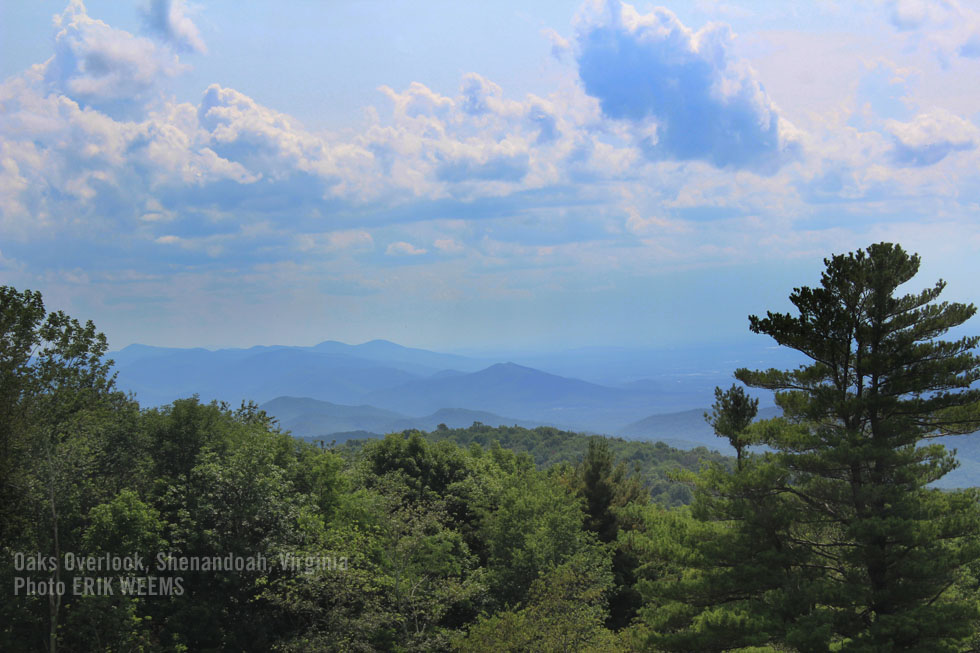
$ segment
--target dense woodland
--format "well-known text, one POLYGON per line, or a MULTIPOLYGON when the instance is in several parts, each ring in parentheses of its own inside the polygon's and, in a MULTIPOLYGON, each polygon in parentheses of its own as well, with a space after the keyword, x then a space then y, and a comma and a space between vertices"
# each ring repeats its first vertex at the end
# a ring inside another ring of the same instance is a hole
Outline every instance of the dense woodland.
POLYGON ((235 408, 189 398, 146 410, 114 386, 105 338, 91 325, 45 309, 38 293, 0 287, 0 540, 4 591, 0 611, 0 650, 123 651, 749 651, 980 651, 980 506, 976 490, 943 491, 929 487, 956 464, 951 454, 928 438, 980 428, 977 339, 937 340, 973 315, 974 306, 939 302, 942 282, 909 296, 895 292, 918 271, 918 259, 892 244, 830 258, 818 286, 795 289, 790 298, 798 313, 750 317, 750 328, 809 356, 813 364, 795 370, 735 371, 743 385, 772 390, 784 416, 755 422, 756 404, 740 386, 718 391, 708 421, 738 452, 737 458, 539 428, 441 428, 429 434, 411 431, 337 447, 294 439, 251 403, 235 408), (132 576, 181 577, 156 595, 73 593, 75 576, 123 577, 127 572, 85 572, 43 562, 67 555, 143 557, 149 570, 132 576), (263 557, 267 563, 255 569, 155 571, 160 552, 180 558, 263 557), (67 585, 65 595, 12 589, 24 577, 67 585), (25 571, 24 554, 40 567, 25 571))

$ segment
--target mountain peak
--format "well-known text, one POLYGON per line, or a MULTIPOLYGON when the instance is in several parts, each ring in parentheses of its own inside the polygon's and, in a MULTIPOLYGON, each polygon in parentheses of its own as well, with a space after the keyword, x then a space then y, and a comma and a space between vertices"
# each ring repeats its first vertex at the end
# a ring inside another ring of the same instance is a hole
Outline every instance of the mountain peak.
POLYGON ((321 349, 339 347, 350 347, 351 345, 335 340, 326 340, 317 344, 312 347, 314 349, 321 349))
POLYGON ((497 363, 485 369, 484 371, 494 370, 503 371, 526 371, 544 373, 533 368, 521 365, 509 361, 504 363, 497 363))

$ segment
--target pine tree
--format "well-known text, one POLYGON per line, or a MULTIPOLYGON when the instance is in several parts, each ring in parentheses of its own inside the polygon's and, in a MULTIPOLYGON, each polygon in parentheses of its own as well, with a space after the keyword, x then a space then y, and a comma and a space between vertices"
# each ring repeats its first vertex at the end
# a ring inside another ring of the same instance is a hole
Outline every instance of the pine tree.
POLYGON ((763 441, 775 451, 770 459, 787 473, 777 491, 797 500, 799 532, 783 534, 787 544, 806 548, 810 562, 822 570, 806 619, 828 625, 841 651, 954 651, 958 640, 968 635, 977 607, 971 602, 951 600, 949 591, 958 569, 980 557, 980 519, 975 491, 947 492, 928 487, 958 464, 944 446, 922 442, 941 435, 970 433, 980 428, 980 391, 970 386, 980 378, 980 360, 972 354, 980 338, 970 336, 947 342, 937 338, 969 319, 976 312, 974 305, 936 301, 946 285, 943 280, 918 293, 899 295, 896 290, 915 276, 921 260, 896 245, 881 242, 862 251, 828 258, 819 288, 797 287, 789 297, 799 315, 768 313, 765 318, 750 316, 750 328, 806 355, 813 363, 791 371, 738 369, 736 377, 748 386, 774 390, 785 417, 768 423, 763 441))
POLYGON ((705 419, 713 428, 715 434, 727 438, 737 454, 737 468, 742 469, 743 453, 748 443, 743 434, 757 414, 759 400, 749 397, 741 387, 734 384, 725 392, 720 387, 715 387, 715 396, 716 400, 712 407, 711 413, 705 413, 705 419))

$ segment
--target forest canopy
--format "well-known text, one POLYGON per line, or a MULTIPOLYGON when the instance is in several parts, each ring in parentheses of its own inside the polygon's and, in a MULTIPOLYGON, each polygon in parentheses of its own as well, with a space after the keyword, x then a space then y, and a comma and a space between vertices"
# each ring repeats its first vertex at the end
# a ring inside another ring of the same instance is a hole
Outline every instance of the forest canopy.
POLYGON ((735 370, 740 385, 718 390, 707 419, 720 438, 736 447, 737 458, 546 428, 488 427, 407 431, 337 447, 293 438, 252 402, 236 408, 191 397, 146 409, 115 385, 106 339, 94 326, 46 309, 39 293, 0 287, 0 541, 6 597, 0 606, 0 650, 264 651, 634 651, 968 651, 979 646, 980 511, 976 489, 942 491, 932 485, 958 463, 933 437, 972 433, 980 428, 978 337, 941 338, 975 314, 974 305, 940 301, 943 281, 909 293, 921 261, 895 244, 882 243, 827 259, 819 284, 791 291, 792 312, 749 317, 749 328, 805 355, 811 362, 794 370, 735 370), (773 392, 782 416, 760 421, 745 387, 773 392))

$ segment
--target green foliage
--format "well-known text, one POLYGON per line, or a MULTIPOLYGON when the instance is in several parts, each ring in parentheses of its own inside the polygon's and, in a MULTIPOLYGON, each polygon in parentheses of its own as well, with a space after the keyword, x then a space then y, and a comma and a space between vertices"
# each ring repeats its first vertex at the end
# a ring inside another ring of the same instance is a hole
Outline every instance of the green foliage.
MULTIPOLYGON (((90 321, 84 325, 60 312, 46 313, 40 294, 0 286, 0 546, 4 552, 31 551, 59 559, 64 551, 73 551, 91 508, 108 499, 115 488, 101 480, 112 472, 111 437, 119 434, 119 422, 131 422, 135 406, 114 390, 109 361, 103 359, 108 344, 90 321)), ((17 642, 32 641, 55 647, 67 607, 62 596, 41 600, 29 596, 21 603, 4 602, 0 608, 0 649, 17 649, 17 642)), ((73 578, 56 567, 44 580, 69 583, 73 578)), ((10 567, 2 570, 4 587, 12 588, 14 573, 10 567)))
POLYGON ((640 605, 642 599, 634 586, 636 582, 636 572, 639 562, 634 552, 628 547, 621 546, 618 540, 620 532, 636 528, 638 524, 632 517, 628 507, 648 504, 649 494, 635 474, 630 474, 625 462, 616 464, 607 441, 594 439, 589 441, 589 451, 571 476, 573 492, 584 500, 586 513, 585 528, 596 534, 600 541, 611 545, 613 568, 615 583, 609 599, 610 607, 607 625, 617 630, 629 624, 640 605))
MULTIPOLYGON (((668 506, 685 505, 691 501, 690 487, 674 481, 673 476, 681 470, 697 471, 703 461, 724 463, 730 459, 716 452, 702 448, 686 451, 673 448, 661 442, 654 443, 634 441, 563 431, 548 426, 530 429, 514 426, 489 427, 478 422, 465 429, 444 429, 428 434, 427 438, 435 442, 447 440, 464 447, 474 444, 487 448, 495 443, 502 449, 529 454, 539 469, 548 469, 562 463, 578 464, 588 453, 590 442, 605 442, 614 458, 647 487, 653 500, 668 506)), ((349 451, 356 450, 364 443, 349 440, 341 450, 349 451)))
POLYGON ((489 585, 496 607, 513 606, 524 602, 533 579, 561 564, 576 553, 595 546, 595 536, 584 529, 584 516, 579 502, 555 481, 533 470, 523 470, 505 478, 497 509, 486 515, 481 534, 487 544, 489 585))
POLYGON ((732 447, 736 449, 737 457, 737 465, 741 467, 743 452, 752 442, 746 439, 746 432, 750 424, 757 414, 759 400, 749 397, 741 387, 734 384, 726 392, 716 386, 715 391, 715 402, 712 406, 711 413, 705 413, 705 419, 713 428, 717 435, 727 438, 732 447))
POLYGON ((922 444, 928 437, 977 430, 979 390, 970 387, 980 376, 980 362, 970 353, 980 339, 936 340, 975 313, 973 305, 936 302, 944 283, 914 294, 896 295, 897 288, 914 277, 920 259, 885 243, 827 260, 819 288, 798 288, 789 296, 799 316, 769 313, 766 318, 749 317, 751 328, 809 356, 813 363, 791 371, 735 372, 745 385, 773 390, 785 417, 752 425, 740 439, 763 442, 771 451, 750 456, 733 473, 713 467, 698 478, 691 522, 677 532, 675 544, 654 518, 645 543, 651 563, 646 572, 647 619, 653 645, 670 650, 725 650, 734 646, 781 646, 803 651, 959 650, 977 618, 976 600, 957 600, 954 589, 965 567, 980 558, 980 512, 975 491, 944 492, 927 486, 956 465, 942 446, 922 444))
MULTIPOLYGON (((942 283, 921 293, 896 297, 896 288, 913 277, 919 260, 888 244, 829 260, 820 288, 793 291, 798 314, 751 318, 751 327, 809 355, 814 363, 793 371, 737 372, 744 384, 774 390, 785 417, 751 424, 758 404, 739 387, 718 391, 709 422, 739 451, 738 463, 715 453, 564 432, 553 428, 485 427, 407 432, 330 449, 295 441, 254 405, 202 404, 195 396, 147 411, 114 389, 104 336, 61 313, 46 314, 39 294, 0 287, 0 549, 0 584, 13 587, 13 552, 142 555, 154 565, 156 552, 191 558, 263 556, 267 563, 249 569, 160 572, 181 577, 183 591, 165 596, 14 596, 0 603, 0 650, 259 651, 633 651, 806 651, 979 650, 980 513, 976 491, 943 492, 929 485, 956 464, 946 450, 924 440, 980 427, 978 361, 970 354, 978 339, 936 340, 974 313, 972 306, 936 302, 942 283)), ((87 574, 60 568, 29 573, 36 579, 71 581, 87 574)))
POLYGON ((531 583, 527 605, 523 609, 502 611, 492 616, 480 618, 456 644, 458 650, 464 653, 490 651, 514 652, 531 651, 556 652, 614 652, 628 650, 623 641, 603 626, 606 597, 613 586, 613 578, 606 559, 595 550, 577 554, 531 583))

